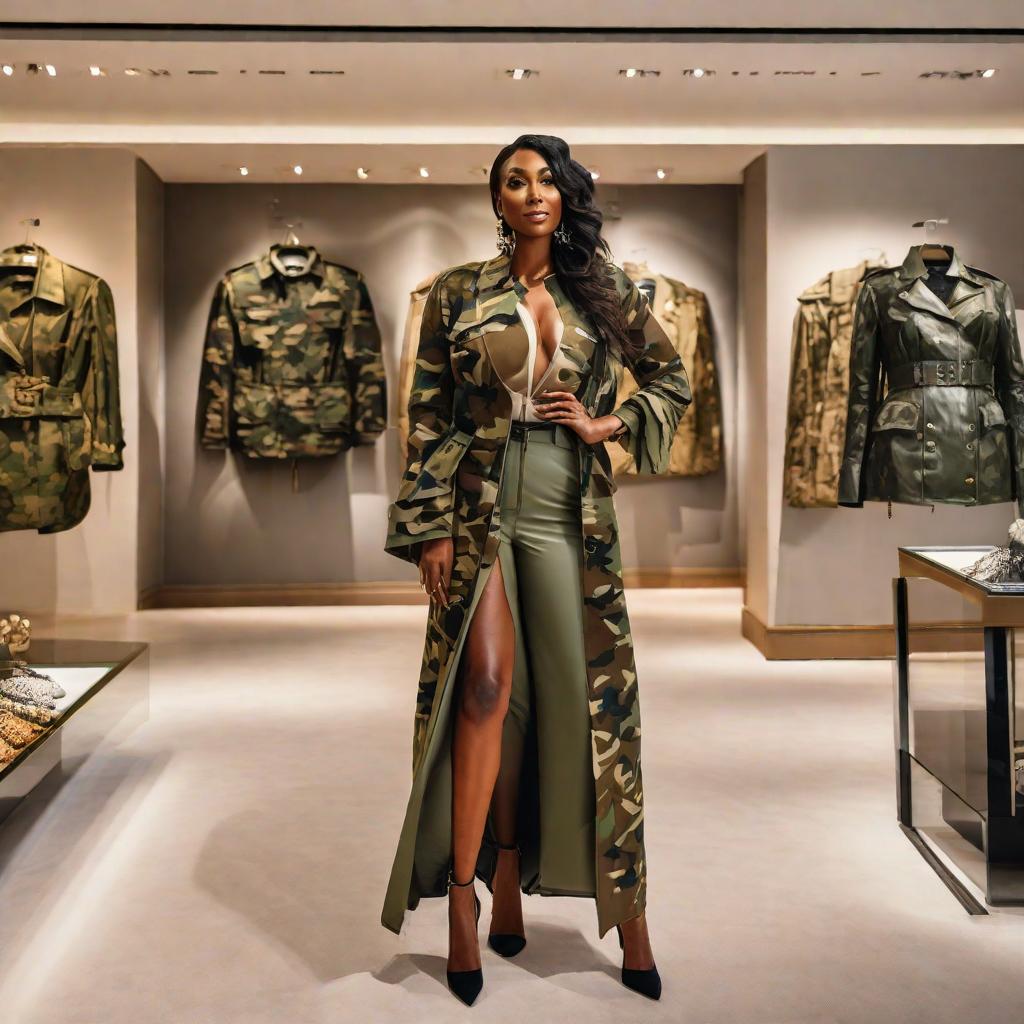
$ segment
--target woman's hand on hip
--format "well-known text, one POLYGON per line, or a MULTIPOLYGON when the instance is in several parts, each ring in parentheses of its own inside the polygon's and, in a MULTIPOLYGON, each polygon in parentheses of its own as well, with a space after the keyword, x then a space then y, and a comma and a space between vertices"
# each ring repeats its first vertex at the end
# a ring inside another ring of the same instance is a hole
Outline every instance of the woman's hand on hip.
POLYGON ((427 593, 431 601, 439 600, 446 609, 449 607, 448 592, 454 557, 454 543, 452 537, 443 537, 423 541, 419 562, 420 584, 427 593))
POLYGON ((623 421, 617 416, 592 417, 571 392, 551 390, 546 392, 534 399, 534 406, 539 416, 543 419, 560 423, 574 430, 585 443, 592 445, 605 440, 623 427, 623 421))

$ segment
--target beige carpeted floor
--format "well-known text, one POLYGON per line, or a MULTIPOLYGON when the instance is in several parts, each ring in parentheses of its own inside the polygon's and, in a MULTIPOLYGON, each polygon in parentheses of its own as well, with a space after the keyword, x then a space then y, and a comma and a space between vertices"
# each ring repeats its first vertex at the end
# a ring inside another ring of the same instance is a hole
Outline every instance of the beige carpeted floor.
MULTIPOLYGON (((661 1003, 652 1004, 619 985, 615 933, 598 942, 592 901, 533 897, 524 902, 529 944, 518 960, 506 963, 483 946, 485 989, 473 1009, 462 1008, 444 987, 445 904, 424 900, 398 938, 379 925, 379 909, 408 790, 413 702, 425 611, 422 607, 160 611, 62 629, 63 634, 142 638, 152 643, 151 717, 115 752, 94 758, 58 792, 22 807, 0 832, 0 1023, 5 1024, 241 1024, 483 1020, 644 1021, 821 1024, 828 1022, 1008 1022, 1020 1018, 1024 920, 1016 911, 969 918, 896 829, 889 663, 768 663, 739 636, 739 591, 630 591, 643 712, 651 932, 665 987, 661 1003)), ((488 896, 481 885, 481 937, 487 933, 488 896)))

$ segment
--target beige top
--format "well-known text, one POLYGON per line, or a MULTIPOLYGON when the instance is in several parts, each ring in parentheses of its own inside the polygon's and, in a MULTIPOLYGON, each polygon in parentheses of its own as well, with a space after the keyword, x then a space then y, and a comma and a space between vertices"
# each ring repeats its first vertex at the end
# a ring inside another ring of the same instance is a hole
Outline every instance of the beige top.
POLYGON ((558 315, 554 354, 540 378, 534 384, 534 377, 538 351, 541 342, 535 318, 524 303, 518 302, 516 308, 526 334, 527 344, 525 373, 517 372, 513 375, 511 386, 504 374, 499 377, 512 399, 512 415, 514 420, 524 419, 528 422, 545 422, 544 418, 537 413, 534 399, 547 390, 560 390, 557 374, 560 367, 570 366, 560 343, 565 325, 558 315))

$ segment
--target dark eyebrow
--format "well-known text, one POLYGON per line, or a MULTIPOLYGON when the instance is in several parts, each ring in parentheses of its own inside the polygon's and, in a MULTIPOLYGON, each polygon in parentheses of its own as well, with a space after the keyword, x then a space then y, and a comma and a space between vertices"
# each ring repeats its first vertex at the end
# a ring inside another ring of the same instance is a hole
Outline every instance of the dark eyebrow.
MULTIPOLYGON (((506 173, 510 173, 517 172, 521 174, 527 173, 521 168, 517 167, 509 167, 506 173)), ((550 167, 544 166, 539 173, 550 172, 550 167)))

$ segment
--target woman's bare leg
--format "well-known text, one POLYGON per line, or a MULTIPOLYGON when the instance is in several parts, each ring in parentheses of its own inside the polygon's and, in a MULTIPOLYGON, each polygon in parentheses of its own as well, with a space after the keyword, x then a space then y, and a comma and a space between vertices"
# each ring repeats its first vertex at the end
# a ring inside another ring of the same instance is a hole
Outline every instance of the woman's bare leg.
MULTIPOLYGON (((496 781, 491 807, 492 821, 497 842, 502 846, 511 846, 517 842, 517 818, 520 774, 525 736, 517 729, 506 729, 503 736, 499 774, 496 781)), ((499 849, 496 856, 496 866, 492 882, 493 898, 489 934, 524 935, 520 884, 519 857, 516 851, 499 849)))
MULTIPOLYGON (((500 765, 502 731, 511 693, 515 635, 513 618, 505 595, 500 560, 496 557, 469 626, 459 668, 459 689, 452 750, 453 793, 452 802, 452 832, 454 876, 457 882, 467 882, 474 874, 487 815, 500 765)), ((449 948, 448 971, 472 970, 481 967, 472 886, 449 889, 449 948)))

